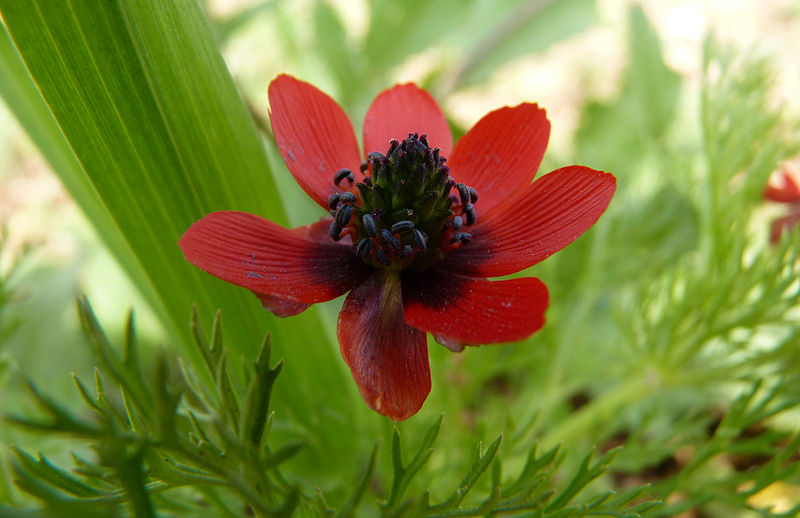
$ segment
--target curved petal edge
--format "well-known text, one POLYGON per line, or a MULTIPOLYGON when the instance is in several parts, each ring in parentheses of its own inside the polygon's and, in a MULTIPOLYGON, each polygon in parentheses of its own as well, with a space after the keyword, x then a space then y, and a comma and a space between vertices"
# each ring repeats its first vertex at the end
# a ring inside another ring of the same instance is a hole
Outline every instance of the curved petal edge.
POLYGON ((348 117, 333 99, 312 85, 285 74, 277 76, 269 85, 270 119, 277 144, 286 165, 302 189, 322 207, 327 209, 327 198, 338 190, 333 182, 334 173, 343 168, 348 168, 356 175, 360 175, 360 155, 354 130, 348 117))
POLYGON ((430 391, 431 385, 426 336, 424 332, 408 325, 404 319, 400 282, 395 274, 377 273, 347 295, 339 315, 337 332, 341 353, 349 367, 364 400, 369 407, 395 421, 405 420, 415 414, 422 406, 430 391))

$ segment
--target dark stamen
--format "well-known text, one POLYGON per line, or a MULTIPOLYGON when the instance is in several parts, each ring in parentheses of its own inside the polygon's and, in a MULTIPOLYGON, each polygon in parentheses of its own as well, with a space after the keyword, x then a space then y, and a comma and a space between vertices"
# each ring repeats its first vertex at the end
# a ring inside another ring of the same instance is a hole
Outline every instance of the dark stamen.
POLYGON ((417 270, 423 270, 441 260, 445 253, 471 240, 472 235, 463 228, 477 221, 474 204, 478 196, 476 190, 464 183, 458 182, 452 177, 439 148, 432 148, 427 136, 412 132, 404 139, 390 140, 384 154, 371 149, 360 168, 364 174, 356 182, 350 169, 342 169, 333 177, 336 184, 347 178, 351 182, 328 199, 334 221, 331 226, 331 237, 339 241, 346 234, 353 242, 352 250, 354 255, 372 267, 417 270))
POLYGON ((329 234, 331 238, 335 241, 339 241, 341 238, 340 234, 342 230, 341 226, 339 226, 335 220, 331 224, 329 230, 329 234))
POLYGON ((466 222, 467 226, 473 225, 476 221, 477 216, 472 203, 468 203, 463 210, 466 217, 466 222))
POLYGON ((351 218, 353 211, 353 207, 350 205, 342 205, 337 211, 335 217, 335 222, 342 228, 348 224, 351 218))
POLYGON ((364 214, 362 218, 362 222, 369 235, 374 238, 377 234, 377 228, 372 215, 368 214, 364 214))
POLYGON ((402 220, 395 223, 391 226, 391 232, 394 234, 399 233, 403 231, 410 230, 414 229, 414 223, 409 220, 402 220))
POLYGON ((401 242, 388 230, 384 228, 381 232, 381 240, 388 246, 394 249, 399 249, 401 242))
POLYGON ((375 254, 376 258, 379 262, 385 266, 390 266, 391 263, 388 257, 383 249, 378 249, 375 254))
POLYGON ((457 183, 456 187, 459 193, 460 198, 462 205, 467 205, 470 201, 470 193, 469 189, 466 185, 462 183, 457 183))
POLYGON ((337 187, 341 181, 346 177, 350 182, 354 181, 354 177, 351 171, 347 168, 343 168, 336 172, 333 178, 334 183, 337 187))
POLYGON ((461 244, 466 244, 471 241, 472 237, 471 233, 464 232, 460 232, 453 235, 451 239, 451 243, 461 242, 461 244))
POLYGON ((364 238, 357 243, 356 251, 356 255, 362 259, 366 259, 369 255, 371 251, 372 247, 372 240, 368 238, 364 238))
POLYGON ((424 253, 427 249, 427 236, 423 232, 418 229, 413 229, 413 237, 416 245, 418 249, 424 253))

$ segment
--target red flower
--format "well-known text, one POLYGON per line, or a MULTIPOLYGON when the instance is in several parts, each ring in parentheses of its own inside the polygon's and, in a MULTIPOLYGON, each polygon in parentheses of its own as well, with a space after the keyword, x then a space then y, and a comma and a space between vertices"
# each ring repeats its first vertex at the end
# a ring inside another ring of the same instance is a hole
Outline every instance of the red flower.
POLYGON ((788 231, 800 223, 800 171, 788 163, 784 163, 779 170, 773 173, 764 192, 764 197, 771 201, 788 204, 788 213, 772 222, 770 230, 770 242, 774 244, 778 243, 784 230, 788 231))
POLYGON ((425 333, 456 352, 467 346, 524 339, 542 327, 548 302, 548 289, 539 279, 531 277, 491 281, 486 278, 509 275, 538 263, 576 239, 593 224, 605 210, 616 188, 615 176, 581 166, 564 167, 533 181, 549 138, 550 125, 542 108, 529 103, 493 111, 480 120, 452 149, 452 135, 436 100, 413 84, 398 85, 381 93, 370 106, 364 122, 362 156, 349 118, 333 100, 312 85, 282 74, 269 85, 270 116, 277 143, 287 166, 301 187, 331 215, 314 224, 289 230, 252 214, 226 211, 209 214, 191 226, 179 242, 187 260, 207 272, 255 292, 266 308, 281 317, 298 314, 314 303, 329 300, 349 292, 339 314, 337 335, 342 353, 368 406, 398 422, 418 412, 431 388, 425 333))

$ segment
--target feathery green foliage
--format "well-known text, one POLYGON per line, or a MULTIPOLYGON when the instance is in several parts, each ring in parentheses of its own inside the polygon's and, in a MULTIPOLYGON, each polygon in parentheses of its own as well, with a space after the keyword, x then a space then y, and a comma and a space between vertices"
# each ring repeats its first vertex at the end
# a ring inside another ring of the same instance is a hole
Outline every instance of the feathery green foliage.
MULTIPOLYGON (((317 515, 353 516, 375 474, 377 446, 363 474, 339 512, 329 506, 320 490, 313 498, 282 474, 280 468, 305 445, 299 438, 276 447, 268 442, 273 416, 268 407, 273 386, 281 370, 282 362, 270 367, 270 337, 263 342, 259 356, 240 383, 228 368, 229 350, 222 342, 219 312, 208 341, 194 312, 191 326, 214 389, 206 389, 193 371, 171 365, 162 353, 146 368, 140 361, 132 316, 129 321, 121 357, 109 341, 85 298, 78 300, 78 312, 99 365, 95 371, 93 391, 75 376, 75 384, 94 418, 72 412, 28 382, 27 389, 43 415, 39 418, 5 415, 6 422, 32 430, 87 440, 93 459, 73 454, 74 467, 70 472, 57 466, 41 453, 35 456, 15 447, 13 465, 17 486, 43 503, 41 512, 48 516, 127 516, 146 517, 188 514, 236 516, 243 507, 257 516, 288 516, 301 509, 317 515), (106 381, 113 383, 114 391, 106 389, 106 381)), ((404 464, 400 433, 395 427, 392 438, 392 483, 389 498, 380 503, 382 517, 414 516, 431 517, 492 515, 496 513, 550 517, 606 515, 635 518, 659 503, 653 499, 632 503, 646 492, 645 486, 617 495, 608 490, 581 503, 573 502, 593 480, 605 473, 617 450, 611 450, 595 461, 589 453, 574 474, 564 482, 554 481, 559 462, 557 447, 539 456, 535 445, 518 477, 504 481, 498 456, 502 437, 498 437, 485 451, 479 442, 462 480, 446 499, 432 505, 430 491, 414 498, 404 498, 410 482, 419 475, 430 458, 442 423, 442 416, 428 430, 411 462, 404 464), (466 500, 484 474, 492 473, 488 493, 475 503, 466 500)))

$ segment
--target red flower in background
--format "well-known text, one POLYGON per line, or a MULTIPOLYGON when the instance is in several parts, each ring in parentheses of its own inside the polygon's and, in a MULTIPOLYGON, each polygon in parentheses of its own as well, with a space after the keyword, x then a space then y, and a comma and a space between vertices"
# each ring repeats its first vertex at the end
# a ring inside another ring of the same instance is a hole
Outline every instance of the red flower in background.
POLYGON ((413 84, 398 85, 381 93, 370 106, 364 122, 362 156, 350 120, 332 99, 312 85, 282 74, 269 85, 270 117, 278 147, 295 180, 329 215, 312 225, 289 230, 252 214, 227 211, 211 213, 192 225, 179 242, 187 260, 211 274, 255 292, 266 308, 281 317, 298 314, 314 303, 330 300, 348 292, 339 315, 337 332, 340 349, 368 406, 394 420, 404 420, 419 411, 431 388, 426 333, 456 352, 469 345, 516 341, 542 328, 549 295, 546 287, 537 277, 490 281, 486 278, 509 275, 538 263, 576 239, 598 219, 608 205, 617 185, 613 175, 580 166, 564 167, 533 181, 548 142, 550 126, 543 109, 529 103, 493 111, 480 120, 453 148, 450 129, 434 98, 413 84))
POLYGON ((772 221, 770 231, 770 242, 774 244, 779 242, 783 232, 788 230, 800 223, 800 172, 788 163, 784 163, 780 169, 771 176, 764 193, 764 197, 771 201, 787 204, 789 209, 789 214, 772 221))

